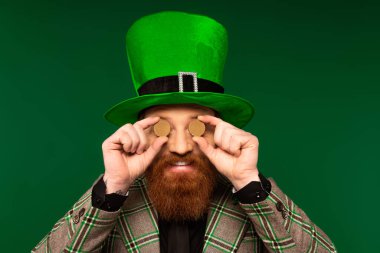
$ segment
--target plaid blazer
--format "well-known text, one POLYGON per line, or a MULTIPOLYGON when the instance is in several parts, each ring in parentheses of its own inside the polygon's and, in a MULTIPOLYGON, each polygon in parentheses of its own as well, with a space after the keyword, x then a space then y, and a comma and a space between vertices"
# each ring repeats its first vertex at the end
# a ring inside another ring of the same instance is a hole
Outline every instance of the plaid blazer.
MULTIPOLYGON (((253 204, 243 204, 233 197, 231 184, 224 180, 220 180, 210 205, 204 240, 203 252, 211 253, 232 252, 242 253, 255 252, 336 252, 335 246, 326 234, 310 220, 306 214, 286 195, 280 189, 272 178, 268 178, 272 185, 272 189, 269 196, 263 201, 253 204)), ((91 196, 92 188, 87 191, 59 221, 55 224, 51 230, 31 252, 119 252, 142 253, 156 253, 160 252, 157 214, 147 194, 145 177, 141 177, 135 181, 129 190, 129 196, 122 208, 115 212, 107 212, 96 208, 92 206, 91 196)))

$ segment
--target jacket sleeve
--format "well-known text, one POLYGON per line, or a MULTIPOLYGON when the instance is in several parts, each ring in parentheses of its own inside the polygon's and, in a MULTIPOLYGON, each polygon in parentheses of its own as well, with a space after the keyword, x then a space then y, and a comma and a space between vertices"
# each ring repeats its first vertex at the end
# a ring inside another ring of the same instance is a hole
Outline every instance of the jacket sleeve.
POLYGON ((257 233, 262 240, 265 246, 267 252, 284 252, 288 253, 293 252, 316 252, 320 253, 329 252, 337 252, 333 243, 327 235, 309 219, 307 215, 286 195, 285 195, 272 178, 269 178, 271 185, 271 191, 266 199, 256 203, 250 204, 239 203, 248 215, 257 233))
POLYGON ((53 227, 51 231, 44 237, 32 251, 33 252, 101 252, 102 249, 109 234, 110 234, 116 223, 120 210, 109 212, 93 207, 92 202, 92 187, 73 205, 72 209, 67 212, 53 227))

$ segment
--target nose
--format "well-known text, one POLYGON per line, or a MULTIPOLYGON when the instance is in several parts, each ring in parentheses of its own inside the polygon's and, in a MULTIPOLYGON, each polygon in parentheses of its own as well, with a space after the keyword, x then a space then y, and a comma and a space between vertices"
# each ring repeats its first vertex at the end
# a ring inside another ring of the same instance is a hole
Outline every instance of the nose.
POLYGON ((169 136, 169 138, 167 144, 170 152, 179 154, 180 155, 184 155, 192 151, 195 143, 193 141, 190 134, 187 130, 177 130, 172 132, 169 136))

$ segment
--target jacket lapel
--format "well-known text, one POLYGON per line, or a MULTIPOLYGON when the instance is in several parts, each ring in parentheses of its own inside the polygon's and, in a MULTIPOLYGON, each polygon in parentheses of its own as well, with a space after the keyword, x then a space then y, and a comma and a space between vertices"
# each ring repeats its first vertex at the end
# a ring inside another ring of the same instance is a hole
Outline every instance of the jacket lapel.
POLYGON ((160 252, 158 222, 157 214, 152 205, 152 204, 147 195, 145 178, 139 178, 129 189, 129 195, 118 218, 117 225, 125 245, 129 252, 143 253, 160 252))
POLYGON ((237 200, 233 199, 232 190, 231 192, 232 186, 225 178, 219 178, 218 182, 219 182, 218 186, 214 194, 209 210, 204 241, 203 252, 235 252, 244 236, 250 224, 248 219, 244 212, 240 207, 237 200))

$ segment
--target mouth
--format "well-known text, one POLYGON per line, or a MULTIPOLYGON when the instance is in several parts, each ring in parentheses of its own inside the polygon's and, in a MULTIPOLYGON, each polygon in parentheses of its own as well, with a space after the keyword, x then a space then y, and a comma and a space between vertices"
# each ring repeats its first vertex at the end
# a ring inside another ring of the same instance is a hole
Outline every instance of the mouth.
POLYGON ((176 162, 171 164, 168 169, 171 171, 176 172, 185 172, 194 170, 194 167, 193 167, 191 162, 183 161, 178 161, 176 162))

